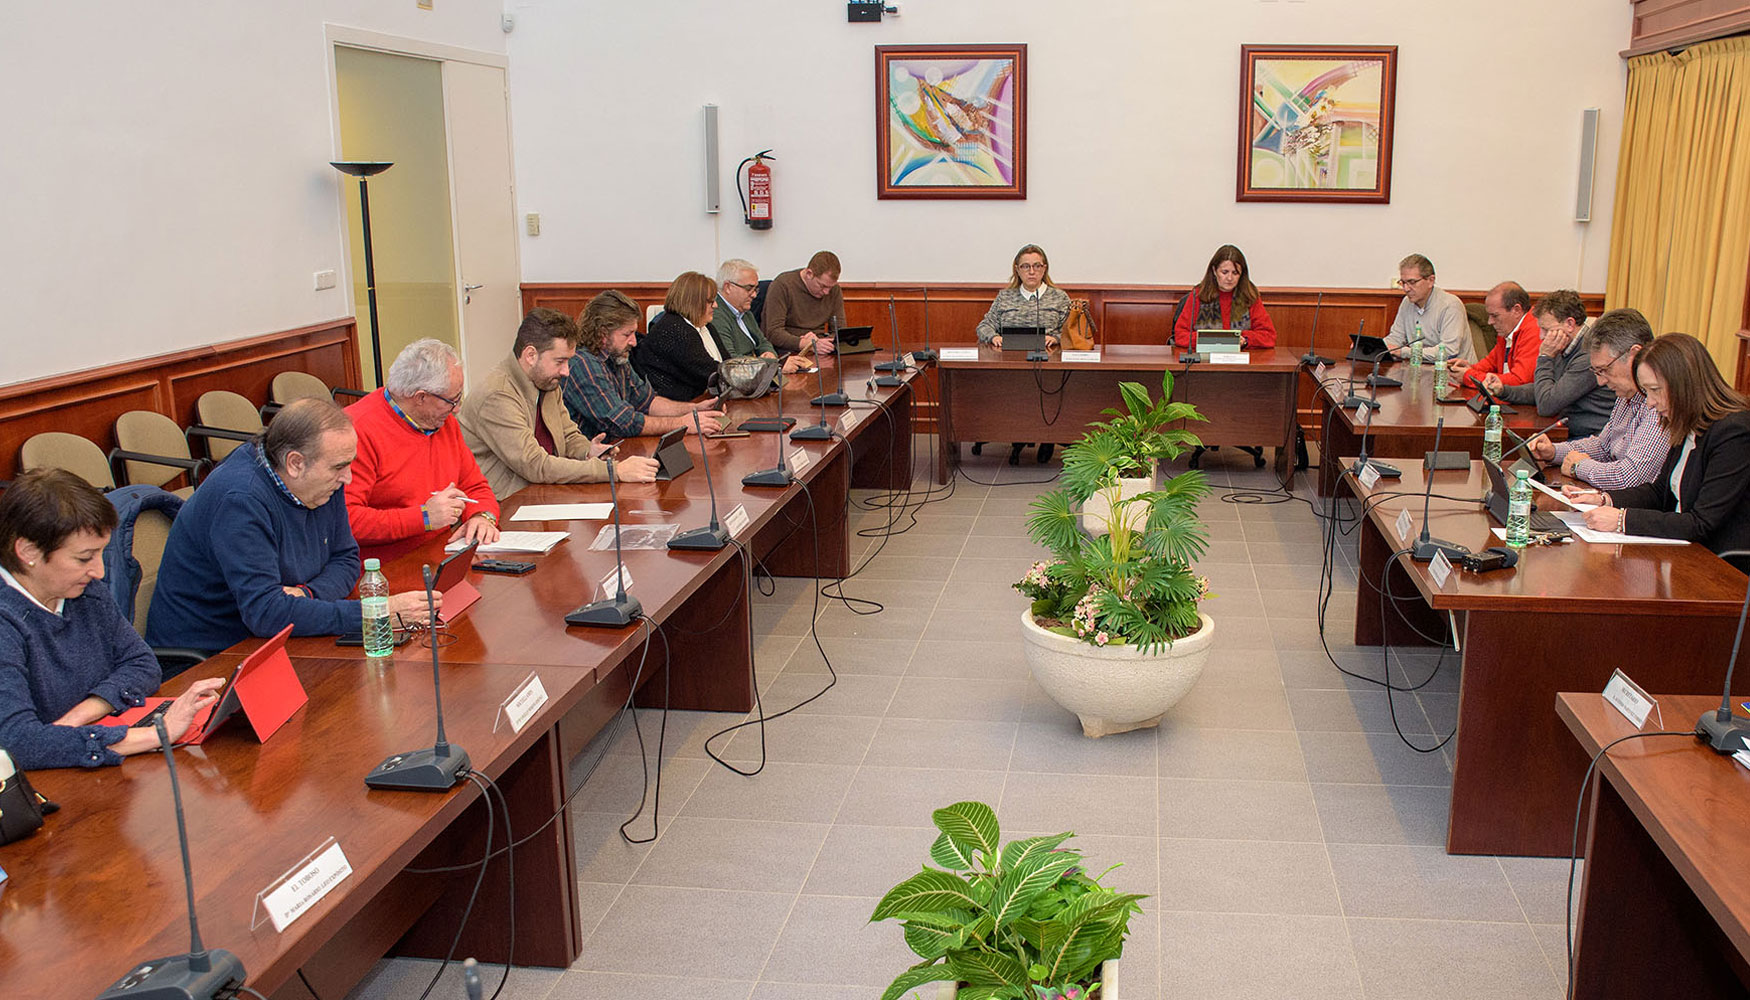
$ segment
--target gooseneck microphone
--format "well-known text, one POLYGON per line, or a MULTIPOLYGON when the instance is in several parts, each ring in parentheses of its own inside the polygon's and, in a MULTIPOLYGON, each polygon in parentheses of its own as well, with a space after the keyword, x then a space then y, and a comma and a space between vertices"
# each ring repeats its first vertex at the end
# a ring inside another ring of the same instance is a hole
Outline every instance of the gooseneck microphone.
POLYGON ((923 349, 912 352, 914 361, 922 363, 937 360, 937 352, 930 348, 928 309, 928 288, 923 286, 922 291, 923 325, 923 337, 924 345, 923 349))
MULTIPOLYGON (((1044 332, 1038 321, 1044 286, 1043 282, 1033 298, 1033 320, 1031 328, 1036 336, 1042 336, 1044 332)), ((1026 362, 1044 362, 1049 360, 1049 354, 1041 342, 1041 346, 1029 351, 1025 358, 1026 362)))
MULTIPOLYGON (((836 379, 836 390, 831 393, 824 393, 810 400, 810 405, 831 406, 849 406, 850 401, 848 396, 843 390, 843 356, 835 351, 833 354, 836 379)), ((829 318, 828 325, 836 348, 837 342, 837 320, 834 316, 829 318)), ((821 376, 819 370, 822 363, 821 355, 817 350, 816 355, 817 376, 821 376)), ((817 381, 817 386, 822 385, 822 376, 817 381)))
MULTIPOLYGON (((1429 518, 1431 507, 1432 477, 1435 470, 1431 467, 1424 470, 1426 479, 1422 530, 1411 552, 1411 559, 1418 562, 1430 562, 1437 553, 1444 553, 1450 561, 1456 563, 1471 552, 1467 546, 1432 537, 1429 525, 1429 518)), ((1434 453, 1438 455, 1444 420, 1443 416, 1437 421, 1434 453)))
MULTIPOLYGON (((461 781, 470 766, 469 756, 463 748, 450 746, 446 738, 442 702, 439 644, 434 626, 430 635, 436 723, 436 739, 433 747, 391 755, 365 776, 365 782, 370 788, 421 791, 445 791, 461 781)), ((427 599, 429 620, 435 623, 437 619, 434 591, 435 575, 433 568, 428 563, 422 570, 427 599)))
POLYGON ((1332 360, 1316 353, 1316 335, 1323 294, 1321 290, 1315 303, 1315 311, 1308 351, 1299 358, 1299 364, 1308 366, 1329 365, 1334 363, 1332 360))
POLYGON ((720 525, 716 498, 712 483, 708 450, 697 409, 691 412, 700 443, 701 459, 711 506, 709 524, 677 534, 667 542, 667 548, 673 550, 702 550, 713 551, 723 549, 729 543, 729 533, 720 525))
POLYGON ((739 426, 740 430, 750 432, 782 432, 795 423, 794 419, 783 415, 783 397, 786 378, 781 372, 778 378, 777 400, 778 408, 776 417, 763 417, 751 418, 742 422, 739 426))
POLYGON ((1351 391, 1338 407, 1341 409, 1347 409, 1362 405, 1370 410, 1377 410, 1381 407, 1377 399, 1377 389, 1382 385, 1398 386, 1402 384, 1395 380, 1378 377, 1378 370, 1381 360, 1390 351, 1377 353, 1372 357, 1373 371, 1365 381, 1370 390, 1369 396, 1364 397, 1355 392, 1353 380, 1350 381, 1351 391))
POLYGON ((793 481, 793 477, 787 467, 784 453, 785 435, 781 430, 776 436, 777 450, 777 461, 774 467, 753 472, 743 477, 741 481, 744 486, 775 487, 779 488, 786 487, 793 481))
MULTIPOLYGON (((1731 705, 1733 677, 1745 629, 1746 616, 1750 614, 1750 586, 1747 586, 1745 601, 1742 606, 1726 675, 1722 700, 1718 709, 1705 713, 1698 721, 1695 732, 1696 737, 1705 742, 1717 752, 1724 754, 1750 749, 1750 718, 1734 713, 1731 705)), ((1750 556, 1750 550, 1729 550, 1718 554, 1722 558, 1750 556)))
MULTIPOLYGON (((818 365, 816 369, 818 396, 810 400, 811 405, 818 405, 820 409, 818 423, 797 428, 790 433, 791 440, 829 440, 834 436, 827 419, 827 408, 829 401, 836 396, 843 397, 842 391, 832 394, 825 393, 823 381, 824 375, 818 365)), ((842 386, 842 368, 839 368, 841 381, 842 386)))
POLYGON ((617 475, 614 459, 607 458, 608 478, 614 515, 613 519, 616 563, 614 595, 585 605, 564 616, 567 624, 597 627, 626 627, 642 614, 641 603, 629 593, 624 566, 621 541, 622 527, 617 501, 617 475))
POLYGON ((1395 466, 1370 458, 1368 452, 1368 439, 1373 415, 1377 407, 1368 411, 1360 444, 1359 456, 1349 471, 1358 477, 1367 466, 1371 465, 1381 478, 1399 478, 1402 471, 1395 466))
MULTIPOLYGON (((1547 434, 1554 429, 1567 423, 1567 417, 1562 417, 1526 438, 1503 425, 1503 431, 1518 443, 1502 454, 1501 462, 1505 463, 1514 454, 1523 450, 1529 455, 1529 445, 1531 440, 1547 434)), ((1526 470, 1528 477, 1542 481, 1542 466, 1533 459, 1516 459, 1511 466, 1502 465, 1507 479, 1511 481, 1519 469, 1526 470)))
POLYGON ((907 370, 900 347, 900 340, 897 329, 895 300, 894 295, 890 293, 889 300, 890 337, 893 347, 894 359, 874 365, 872 370, 884 372, 901 372, 907 370))
POLYGON ((1480 415, 1486 413, 1490 405, 1499 406, 1502 415, 1510 415, 1518 412, 1516 408, 1504 402, 1488 390, 1481 380, 1468 374, 1463 381, 1477 390, 1477 394, 1465 403, 1468 407, 1480 415))
POLYGON ((201 938, 196 911, 189 846, 173 747, 161 714, 153 723, 165 758, 171 784, 184 877, 190 930, 190 950, 187 954, 149 960, 135 967, 100 995, 97 1000, 212 1000, 219 995, 229 996, 246 982, 247 976, 241 961, 232 953, 223 949, 206 950, 201 938))

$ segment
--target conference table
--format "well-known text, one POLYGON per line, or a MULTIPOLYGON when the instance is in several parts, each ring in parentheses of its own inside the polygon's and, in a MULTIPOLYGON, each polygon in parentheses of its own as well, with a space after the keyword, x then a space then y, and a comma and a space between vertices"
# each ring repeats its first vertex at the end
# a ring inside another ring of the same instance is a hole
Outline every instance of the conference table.
POLYGON ((1173 400, 1192 403, 1208 421, 1188 423, 1205 445, 1275 446, 1275 470, 1284 484, 1292 482, 1299 356, 1275 347, 1238 353, 1245 363, 1181 362, 1177 347, 1150 345, 1107 345, 1090 361, 1064 360, 1063 352, 1052 350, 1047 361, 1027 362, 1025 354, 980 344, 976 360, 938 360, 940 446, 935 481, 945 484, 959 464, 960 441, 1070 442, 1080 437, 1087 424, 1107 418, 1104 409, 1122 406, 1118 383, 1139 382, 1158 398, 1163 371, 1174 372, 1173 400))
MULTIPOLYGON (((1575 997, 1584 1000, 1612 997, 1742 998, 1750 992, 1750 801, 1750 770, 1690 736, 1655 736, 1618 743, 1600 761, 1593 783, 1576 938, 1575 997)), ((1597 693, 1563 693, 1556 703, 1557 713, 1588 758, 1612 741, 1639 731, 1597 693)), ((1646 729, 1684 730, 1719 704, 1718 696, 1655 695, 1665 726, 1648 721, 1646 729)))
MULTIPOLYGON (((615 567, 613 550, 590 547, 607 521, 509 522, 524 504, 607 501, 608 485, 531 486, 501 501, 509 529, 566 531, 571 537, 543 555, 511 556, 537 564, 528 576, 467 575, 480 599, 438 631, 447 736, 470 755, 472 768, 502 787, 516 838, 514 901, 502 856, 489 865, 456 955, 505 962, 515 917, 515 964, 568 967, 582 948, 566 767, 640 687, 639 703, 744 713, 753 706, 751 575, 756 562, 773 574, 834 577, 850 571, 848 503, 852 484, 900 491, 910 484, 913 387, 865 388, 870 358, 843 359, 853 407, 828 410, 835 440, 783 443, 798 483, 784 488, 743 487, 741 476, 776 464, 777 434, 686 441, 695 468, 668 482, 618 485, 622 524, 674 523, 684 531, 741 507, 748 515, 733 544, 716 552, 625 551, 626 565, 647 619, 622 628, 567 627, 562 616, 594 598, 615 567), (499 709, 534 676, 547 698, 519 728, 499 709)), ((486 842, 486 809, 473 783, 442 794, 368 790, 363 776, 389 754, 433 745, 434 711, 430 633, 377 660, 326 637, 294 637, 286 646, 310 701, 264 745, 239 718, 203 745, 178 751, 202 930, 208 945, 237 953, 257 991, 288 998, 308 996, 296 978, 300 970, 322 997, 344 996, 384 953, 442 958, 462 918, 486 842), (333 837, 353 872, 281 933, 256 912, 256 896, 333 837), (410 870, 471 864, 446 876, 410 870)), ((35 771, 32 781, 62 807, 34 837, 0 849, 11 883, 0 903, 0 997, 94 996, 140 961, 187 951, 182 878, 166 770, 155 756, 142 756, 113 769, 35 771)), ((392 588, 410 590, 443 555, 440 537, 385 563, 392 588)), ((171 680, 163 693, 173 694, 198 677, 225 677, 260 641, 251 638, 171 680)), ((788 376, 782 410, 801 424, 819 420, 808 404, 815 376, 788 376)), ((777 396, 728 403, 731 422, 779 413, 777 396)), ((652 439, 625 442, 628 454, 650 453, 652 439)), ((505 844, 501 809, 493 851, 505 844)))
MULTIPOLYGON (((1372 363, 1341 361, 1327 367, 1322 377, 1315 368, 1307 372, 1316 384, 1314 399, 1320 446, 1317 496, 1331 496, 1337 489, 1346 466, 1338 457, 1360 455, 1364 433, 1368 455, 1385 459, 1419 459, 1434 448, 1438 426, 1441 451, 1468 452, 1472 458, 1481 458, 1486 407, 1481 413, 1461 404, 1435 402, 1432 366, 1414 367, 1403 361, 1380 369, 1381 374, 1403 382, 1401 387, 1370 388, 1364 381, 1373 369, 1372 363), (1378 410, 1339 405, 1352 394, 1377 401, 1378 410)), ((1518 405, 1502 415, 1505 428, 1523 437, 1544 429, 1554 421, 1539 416, 1534 405, 1518 405)), ((1556 428, 1548 432, 1553 440, 1566 440, 1566 429, 1556 428)), ((1446 398, 1461 395, 1468 400, 1474 393, 1458 393, 1456 378, 1446 398)), ((1513 447, 1513 438, 1504 436, 1506 447, 1513 447)))
POLYGON ((1518 566, 1477 575, 1454 568, 1443 584, 1435 582, 1430 564, 1412 562, 1406 551, 1423 529, 1424 485, 1433 485, 1426 525, 1433 536, 1480 551, 1502 543, 1479 501, 1487 482, 1479 462, 1467 470, 1424 473, 1420 463, 1403 463, 1402 481, 1381 480, 1368 488, 1347 472, 1344 481, 1367 508, 1360 527, 1354 643, 1361 646, 1429 647, 1450 629, 1460 644, 1461 677, 1447 844, 1448 853, 1553 856, 1568 854, 1574 800, 1587 764, 1550 708, 1558 691, 1601 691, 1618 668, 1646 690, 1696 694, 1720 690, 1746 588, 1745 576, 1700 545, 1569 543, 1520 549, 1518 566), (1400 537, 1397 517, 1407 510, 1411 528, 1400 537))

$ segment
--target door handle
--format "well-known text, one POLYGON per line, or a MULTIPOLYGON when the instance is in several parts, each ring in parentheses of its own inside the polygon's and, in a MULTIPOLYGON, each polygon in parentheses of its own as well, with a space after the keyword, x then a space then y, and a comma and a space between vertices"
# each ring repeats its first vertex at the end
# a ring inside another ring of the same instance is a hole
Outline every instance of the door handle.
POLYGON ((465 293, 484 287, 483 284, 469 284, 465 283, 463 287, 465 293))
POLYGON ((484 287, 482 284, 474 284, 464 283, 463 287, 464 295, 464 304, 471 304, 471 292, 484 287))

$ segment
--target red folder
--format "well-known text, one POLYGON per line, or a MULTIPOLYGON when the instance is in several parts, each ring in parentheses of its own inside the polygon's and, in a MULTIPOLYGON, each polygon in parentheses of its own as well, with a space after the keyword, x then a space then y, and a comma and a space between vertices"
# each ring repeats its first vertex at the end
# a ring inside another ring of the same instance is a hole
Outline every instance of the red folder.
MULTIPOLYGON (((307 702, 307 696, 284 648, 293 626, 287 626, 244 659, 235 670, 220 700, 197 715, 194 722, 177 744, 201 744, 241 708, 260 742, 264 742, 307 702)), ((104 725, 130 725, 170 698, 148 698, 144 704, 101 720, 104 725)))

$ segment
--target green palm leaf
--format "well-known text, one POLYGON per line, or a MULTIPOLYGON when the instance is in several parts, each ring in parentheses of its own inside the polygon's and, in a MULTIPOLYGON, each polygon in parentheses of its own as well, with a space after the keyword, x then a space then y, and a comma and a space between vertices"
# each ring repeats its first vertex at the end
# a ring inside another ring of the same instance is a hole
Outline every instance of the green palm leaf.
POLYGON ((1073 831, 1059 834, 1030 838, 1013 841, 1003 847, 1001 854, 1000 870, 1007 871, 1013 868, 1019 863, 1033 856, 1053 851, 1066 840, 1073 836, 1073 831))
POLYGON ((944 833, 936 839, 930 850, 931 859, 944 868, 956 871, 966 871, 976 867, 976 862, 970 853, 962 850, 961 845, 944 833))
POLYGON ((964 801, 935 810, 932 815, 933 822, 956 846, 961 854, 970 858, 975 850, 985 856, 987 864, 998 855, 1000 848, 1000 830, 997 818, 990 806, 977 801, 964 801))
POLYGON ((921 872, 898 884, 881 899, 871 917, 871 921, 887 919, 901 913, 919 913, 938 912, 955 909, 982 909, 972 894, 970 886, 960 877, 947 872, 926 868, 921 872))
POLYGON ((882 995, 881 1000, 899 1000, 907 991, 932 982, 952 981, 957 975, 945 965, 938 964, 909 969, 895 978, 882 995))
POLYGON ((1082 863, 1082 859, 1073 854, 1045 854, 1035 856, 1007 871, 999 878, 996 891, 988 908, 999 929, 1005 927, 1024 914, 1032 900, 1068 871, 1082 863))
POLYGON ((975 986, 1005 986, 1024 990, 1030 982, 1025 966, 1017 959, 1006 954, 983 950, 958 952, 947 956, 946 963, 957 975, 959 979, 975 986))

